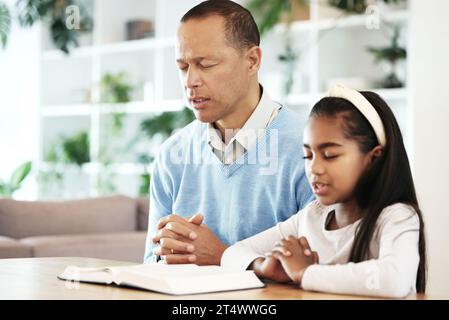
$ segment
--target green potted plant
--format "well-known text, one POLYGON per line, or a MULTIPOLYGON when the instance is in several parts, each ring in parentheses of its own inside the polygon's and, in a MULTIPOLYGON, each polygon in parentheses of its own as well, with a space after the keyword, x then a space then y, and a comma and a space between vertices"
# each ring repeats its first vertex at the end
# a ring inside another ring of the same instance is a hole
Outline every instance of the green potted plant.
POLYGON ((277 24, 281 22, 285 22, 288 28, 294 20, 300 15, 301 19, 308 18, 309 7, 308 6, 309 0, 274 0, 270 1, 262 0, 249 0, 246 6, 253 14, 258 25, 261 35, 265 35, 269 31, 277 24))
MULTIPOLYGON (((17 0, 16 4, 17 12, 17 18, 21 27, 31 27, 37 22, 42 21, 49 28, 51 39, 57 48, 68 54, 74 48, 79 47, 79 39, 81 35, 92 31, 93 24, 92 19, 87 10, 81 1, 71 0, 17 0), (79 29, 72 29, 66 26, 67 17, 66 8, 73 5, 79 8, 79 29)), ((6 46, 11 25, 11 12, 4 2, 0 2, 0 43, 3 48, 6 46)))
MULTIPOLYGON (((144 144, 143 150, 155 149, 152 143, 156 140, 159 142, 167 138, 177 129, 184 127, 195 119, 193 112, 189 108, 185 107, 182 111, 165 112, 143 120, 140 124, 140 130, 138 134, 131 142, 128 147, 128 149, 133 149, 138 142, 144 144)), ((150 154, 147 152, 142 152, 138 154, 137 162, 143 166, 144 172, 139 177, 140 182, 139 189, 139 195, 143 196, 148 195, 149 186, 151 180, 151 176, 149 172, 149 168, 154 159, 154 154, 150 154)))
POLYGON ((58 138, 57 142, 51 146, 44 156, 45 167, 38 171, 37 180, 40 188, 44 195, 48 193, 56 192, 58 193, 62 191, 64 187, 64 182, 65 174, 67 169, 66 164, 74 164, 80 169, 82 165, 90 161, 90 147, 88 133, 85 131, 81 131, 71 136, 67 137, 62 136, 58 138))
MULTIPOLYGON (((131 96, 134 88, 129 82, 129 77, 127 73, 123 72, 117 73, 105 73, 102 78, 99 85, 100 91, 100 102, 102 103, 123 104, 131 101, 131 96)), ((97 188, 100 194, 110 194, 116 191, 116 187, 114 184, 115 172, 111 168, 113 161, 114 155, 121 153, 123 147, 114 143, 107 143, 100 147, 99 159, 98 160, 102 165, 102 167, 97 180, 97 188)), ((115 111, 111 116, 107 116, 103 126, 106 136, 111 137, 117 137, 122 131, 126 114, 127 113, 115 111)))
POLYGON ((295 52, 292 48, 291 41, 287 39, 284 52, 278 56, 278 59, 285 64, 285 76, 283 88, 283 92, 286 97, 291 93, 294 82, 294 75, 296 66, 299 56, 299 54, 295 52))
POLYGON ((28 176, 32 169, 32 165, 31 161, 27 161, 15 169, 12 174, 8 182, 0 180, 0 197, 12 197, 15 192, 20 189, 26 177, 28 176))
POLYGON ((63 160, 67 163, 73 163, 81 167, 84 163, 88 163, 90 161, 89 140, 88 133, 85 131, 81 131, 70 137, 65 139, 62 144, 63 156, 63 160))
POLYGON ((52 164, 59 164, 63 163, 70 164, 75 164, 80 167, 84 164, 90 162, 90 150, 89 139, 87 131, 80 131, 72 136, 66 137, 60 137, 57 143, 54 144, 49 150, 45 156, 45 162, 52 164))
POLYGON ((143 173, 139 176, 139 187, 138 194, 141 196, 147 196, 148 194, 151 179, 151 175, 149 171, 149 165, 154 161, 154 157, 150 155, 146 154, 139 154, 138 157, 138 163, 142 165, 143 169, 143 173))
MULTIPOLYGON (((120 72, 116 74, 108 73, 104 74, 101 80, 100 85, 100 102, 105 103, 110 103, 117 104, 126 103, 131 100, 131 95, 134 89, 132 85, 129 83, 128 76, 125 72, 120 72)), ((115 134, 119 133, 123 125, 124 117, 125 119, 126 114, 121 112, 115 112, 113 115, 112 130, 111 134, 115 134)))
POLYGON ((82 1, 70 0, 17 0, 16 6, 18 10, 18 20, 21 26, 26 27, 31 27, 37 22, 41 21, 48 26, 52 40, 55 46, 67 54, 74 48, 78 47, 81 34, 91 32, 93 27, 93 21, 82 1), (79 29, 71 29, 66 24, 67 17, 66 8, 69 6, 76 6, 79 10, 79 29))
POLYGON ((11 17, 9 9, 6 5, 6 4, 0 2, 0 44, 3 48, 6 46, 10 29, 11 25, 11 17))
POLYGON ((284 37, 285 43, 284 52, 278 56, 279 61, 285 65, 283 93, 286 97, 290 94, 294 83, 294 75, 295 69, 299 56, 293 49, 290 32, 291 25, 295 18, 295 12, 309 12, 308 5, 308 0, 276 0, 272 1, 258 0, 250 0, 247 5, 248 10, 252 12, 258 25, 262 37, 277 24, 282 22, 285 23, 285 32, 284 37))
MULTIPOLYGON (((331 6, 335 7, 345 12, 350 13, 362 14, 366 12, 367 6, 369 5, 370 1, 366 0, 328 0, 328 4, 331 6)), ((397 4, 402 2, 406 2, 408 0, 380 0, 384 3, 388 5, 391 4, 397 4)))
POLYGON ((110 194, 116 192, 116 187, 114 181, 116 177, 116 173, 111 169, 112 161, 111 150, 108 149, 108 147, 104 145, 100 147, 99 157, 98 161, 103 165, 98 175, 97 184, 97 189, 100 195, 105 195, 110 194))
POLYGON ((386 71, 387 69, 387 74, 381 84, 383 88, 399 88, 404 86, 403 82, 397 77, 396 70, 398 62, 402 60, 406 59, 407 54, 406 49, 400 46, 399 43, 400 30, 399 26, 394 26, 390 28, 392 28, 391 41, 389 47, 381 47, 377 48, 373 47, 368 47, 367 50, 373 54, 376 63, 384 62, 386 71))
POLYGON ((64 173, 64 169, 61 165, 62 161, 62 149, 59 143, 51 146, 44 156, 45 168, 40 169, 37 175, 37 180, 39 187, 40 195, 44 197, 52 192, 52 190, 56 190, 60 192, 63 188, 64 173))
POLYGON ((141 122, 140 127, 141 131, 147 138, 152 139, 155 135, 159 134, 165 139, 169 137, 173 132, 175 130, 183 127, 195 119, 193 112, 189 108, 185 107, 180 111, 176 111, 164 112, 160 114, 146 119, 141 122))
POLYGON ((131 94, 134 88, 128 82, 128 75, 124 72, 120 72, 116 74, 108 73, 104 74, 102 78, 100 83, 101 93, 101 102, 106 103, 125 103, 131 101, 131 94))
MULTIPOLYGON (((17 17, 19 24, 23 27, 31 27, 36 23, 42 21, 49 29, 51 38, 55 46, 67 54, 74 48, 79 47, 79 39, 81 35, 92 31, 93 25, 93 21, 87 10, 81 1, 71 0, 17 0, 16 4, 17 12, 17 17), (66 8, 73 5, 79 8, 79 29, 71 29, 66 24, 67 17, 66 8)), ((0 43, 3 48, 6 46, 9 34, 11 23, 11 12, 4 2, 0 2, 0 43)))

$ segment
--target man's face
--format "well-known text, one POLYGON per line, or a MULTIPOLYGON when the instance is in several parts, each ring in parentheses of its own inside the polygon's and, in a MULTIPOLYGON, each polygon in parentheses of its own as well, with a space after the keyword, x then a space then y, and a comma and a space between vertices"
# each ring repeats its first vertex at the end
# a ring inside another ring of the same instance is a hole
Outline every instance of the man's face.
POLYGON ((191 19, 181 24, 178 30, 178 41, 176 51, 176 58, 182 83, 188 100, 198 120, 205 122, 213 122, 231 117, 238 109, 239 105, 248 93, 250 76, 248 61, 245 57, 245 53, 231 46, 225 35, 225 19, 219 16, 215 15, 206 18, 191 19))

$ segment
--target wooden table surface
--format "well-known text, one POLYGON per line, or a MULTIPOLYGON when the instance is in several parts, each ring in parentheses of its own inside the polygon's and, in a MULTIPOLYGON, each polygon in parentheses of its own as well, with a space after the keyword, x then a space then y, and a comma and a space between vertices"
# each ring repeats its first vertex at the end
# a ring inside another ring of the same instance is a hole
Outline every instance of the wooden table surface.
MULTIPOLYGON (((297 289, 293 285, 283 284, 267 284, 266 288, 205 294, 175 296, 135 289, 113 286, 79 283, 70 283, 56 278, 67 266, 94 267, 129 265, 133 263, 98 259, 69 257, 71 258, 38 258, 16 259, 0 259, 0 299, 178 299, 196 300, 200 299, 227 300, 234 299, 238 300, 243 299, 254 300, 265 299, 269 300, 290 299, 367 299, 367 297, 338 295, 310 292, 297 289)), ((406 299, 426 299, 430 296, 418 295, 412 295, 406 299)))

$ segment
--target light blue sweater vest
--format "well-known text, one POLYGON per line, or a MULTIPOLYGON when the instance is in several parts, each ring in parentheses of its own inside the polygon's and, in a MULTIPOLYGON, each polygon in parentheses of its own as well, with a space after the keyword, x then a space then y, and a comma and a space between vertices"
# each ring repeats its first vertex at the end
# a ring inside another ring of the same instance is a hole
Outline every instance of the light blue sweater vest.
POLYGON ((173 213, 185 217, 199 212, 205 215, 204 223, 225 243, 229 245, 267 229, 288 218, 307 205, 314 198, 305 175, 302 147, 302 137, 304 122, 299 115, 284 106, 252 148, 233 164, 225 165, 216 157, 208 143, 208 125, 196 120, 169 138, 162 146, 153 168, 150 191, 150 209, 148 233, 144 261, 147 263, 155 260, 152 251, 154 244, 150 241, 156 231, 156 226, 159 219, 173 213))

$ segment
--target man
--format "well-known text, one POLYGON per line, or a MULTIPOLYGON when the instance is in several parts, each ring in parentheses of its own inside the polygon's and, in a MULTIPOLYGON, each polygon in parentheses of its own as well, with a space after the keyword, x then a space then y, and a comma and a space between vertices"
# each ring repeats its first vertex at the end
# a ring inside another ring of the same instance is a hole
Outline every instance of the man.
POLYGON ((246 9, 231 1, 204 1, 187 12, 181 20, 177 36, 177 63, 186 95, 197 119, 167 140, 163 145, 155 162, 150 190, 150 211, 145 262, 157 261, 161 257, 168 263, 219 264, 223 253, 229 245, 266 229, 288 218, 306 205, 313 198, 304 173, 302 154, 302 122, 297 114, 273 101, 259 83, 258 74, 261 62, 260 35, 253 18, 246 9))

